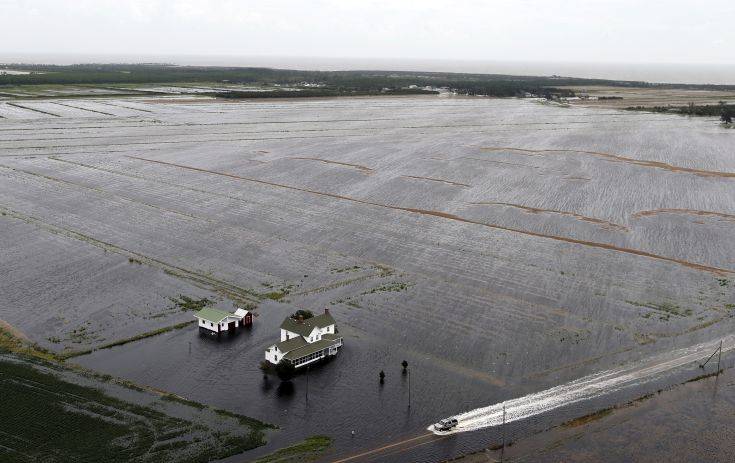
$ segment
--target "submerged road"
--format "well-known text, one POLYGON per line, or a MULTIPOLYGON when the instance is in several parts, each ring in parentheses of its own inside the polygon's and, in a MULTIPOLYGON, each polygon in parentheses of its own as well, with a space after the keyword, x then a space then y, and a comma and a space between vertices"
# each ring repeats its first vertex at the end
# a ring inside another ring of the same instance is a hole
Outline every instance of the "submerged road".
POLYGON ((401 453, 420 446, 436 442, 451 436, 450 435, 438 436, 431 432, 427 432, 418 436, 409 438, 386 445, 357 454, 331 461, 334 463, 342 463, 350 461, 370 461, 370 458, 377 458, 384 457, 401 453))
POLYGON ((661 354, 626 366, 590 375, 571 382, 542 391, 452 416, 460 422, 455 429, 446 433, 435 434, 430 425, 425 433, 356 454, 332 460, 332 463, 341 463, 353 461, 372 461, 406 452, 415 448, 440 441, 459 433, 474 431, 507 423, 521 420, 580 402, 594 399, 617 391, 646 383, 663 376, 679 368, 704 361, 716 352, 722 340, 722 354, 735 349, 735 335, 731 335, 719 340, 711 341, 661 354))
POLYGON ((471 431, 503 424, 505 415, 505 423, 521 420, 579 402, 594 399, 620 390, 649 382, 671 372, 675 369, 703 361, 719 348, 722 340, 722 353, 735 349, 735 335, 730 335, 721 340, 707 342, 661 354, 633 364, 587 376, 568 383, 522 397, 469 411, 452 417, 457 419, 459 424, 450 434, 471 431))

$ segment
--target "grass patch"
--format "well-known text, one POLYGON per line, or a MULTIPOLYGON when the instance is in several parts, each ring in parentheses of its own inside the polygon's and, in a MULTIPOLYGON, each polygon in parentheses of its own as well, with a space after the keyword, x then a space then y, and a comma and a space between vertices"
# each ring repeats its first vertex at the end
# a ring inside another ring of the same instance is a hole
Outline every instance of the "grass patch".
POLYGON ((183 295, 179 295, 179 298, 168 298, 174 305, 174 307, 182 311, 198 311, 213 304, 215 302, 207 298, 196 299, 183 295))
POLYGON ((361 305, 355 301, 354 300, 350 300, 346 302, 346 305, 353 308, 360 309, 361 307, 361 305))
POLYGON ((232 418, 238 420, 241 424, 246 425, 274 429, 278 429, 278 426, 262 422, 253 418, 232 412, 228 410, 220 409, 214 409, 215 413, 221 416, 232 418))
POLYGON ((610 408, 603 409, 587 415, 573 419, 562 424, 563 427, 569 428, 581 426, 600 419, 611 414, 614 408, 610 407, 610 408))
POLYGON ((261 283, 262 285, 271 290, 271 291, 257 295, 262 299, 269 299, 275 301, 279 301, 283 300, 286 296, 290 294, 295 287, 296 286, 292 284, 280 286, 277 290, 274 285, 269 283, 261 283))
POLYGON ((385 284, 371 289, 360 294, 361 295, 365 295, 374 294, 380 292, 400 292, 405 291, 411 286, 405 283, 399 282, 393 282, 391 283, 385 284))
POLYGON ((700 375, 691 379, 688 380, 684 383, 690 383, 695 382, 718 375, 724 371, 725 370, 721 369, 719 370, 711 373, 700 375))
POLYGON ((282 300, 287 294, 288 296, 288 292, 284 291, 272 291, 274 292, 270 292, 263 294, 264 298, 276 301, 282 300))
POLYGON ((331 438, 327 436, 319 435, 310 437, 299 443, 292 446, 280 449, 273 453, 259 459, 254 463, 299 463, 316 461, 321 455, 325 451, 331 446, 331 438))
POLYGON ((206 406, 198 402, 193 401, 171 393, 165 393, 161 396, 162 399, 167 401, 180 403, 189 406, 202 410, 207 407, 206 406))
POLYGON ((13 357, 0 357, 0 406, 4 412, 0 427, 3 443, 0 447, 0 461, 12 461, 21 463, 78 461, 83 462, 105 461, 111 463, 135 461, 144 463, 166 461, 197 463, 220 459, 241 453, 265 443, 263 430, 275 426, 224 410, 214 409, 193 401, 74 365, 63 365, 63 358, 32 343, 10 325, 0 321, 0 352, 13 357), (55 372, 64 372, 102 383, 116 384, 131 390, 158 396, 162 399, 201 411, 201 415, 186 413, 194 418, 180 419, 153 408, 137 405, 109 396, 97 388, 79 385, 60 378, 55 372), (209 409, 221 419, 212 419, 209 409))
POLYGON ((107 349, 161 334, 171 331, 180 329, 191 325, 197 322, 196 320, 190 320, 170 326, 164 327, 151 331, 135 335, 131 337, 111 342, 94 348, 81 351, 73 351, 61 354, 58 357, 63 360, 70 358, 88 354, 95 351, 103 349, 107 349))
POLYGON ((39 346, 22 337, 22 334, 10 325, 0 320, 0 352, 5 351, 10 352, 34 358, 57 362, 62 360, 58 355, 39 346))
MULTIPOLYGON (((626 300, 627 303, 638 307, 644 307, 652 309, 666 314, 678 316, 682 317, 691 316, 694 312, 690 309, 683 309, 679 306, 675 304, 667 302, 658 303, 646 302, 638 302, 634 301, 626 300)), ((668 316, 663 318, 668 319, 668 316)))
POLYGON ((360 267, 356 265, 355 266, 340 268, 336 268, 330 269, 330 273, 339 273, 352 272, 361 270, 361 267, 360 267))
POLYGON ((92 387, 78 385, 20 359, 0 358, 0 381, 3 392, 0 396, 3 418, 0 422, 0 432, 3 436, 3 444, 0 448, 0 461, 29 462, 97 462, 118 463, 134 461, 144 463, 168 461, 195 463, 225 458, 264 444, 263 426, 242 426, 233 421, 227 426, 202 421, 177 418, 156 409, 120 400, 92 387), (186 434, 186 441, 179 438, 186 434))

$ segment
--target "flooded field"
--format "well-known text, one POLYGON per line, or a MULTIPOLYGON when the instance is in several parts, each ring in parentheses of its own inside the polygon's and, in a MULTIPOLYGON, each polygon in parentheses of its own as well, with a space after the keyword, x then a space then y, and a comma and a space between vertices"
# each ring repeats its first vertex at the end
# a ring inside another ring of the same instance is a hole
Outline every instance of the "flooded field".
MULTIPOLYGON (((35 342, 58 353, 76 354, 192 320, 192 313, 171 303, 176 297, 207 298, 226 310, 236 305, 257 308, 253 330, 219 341, 200 337, 192 325, 73 358, 78 364, 282 426, 266 447, 252 451, 260 455, 314 434, 334 436, 333 461, 438 461, 498 444, 501 434, 494 428, 442 438, 426 437, 426 426, 437 419, 512 399, 725 336, 735 328, 735 242, 731 239, 735 214, 735 131, 720 128, 715 120, 595 108, 542 105, 532 101, 427 97, 330 99, 231 103, 189 97, 162 99, 134 98, 0 102, 0 317, 35 342), (331 362, 296 378, 291 388, 263 378, 257 367, 284 317, 299 307, 319 312, 328 306, 346 340, 344 350, 331 362), (378 455, 363 452, 407 441, 378 455), (410 378, 400 372, 403 359, 409 362, 410 378), (388 374, 382 388, 377 380, 380 369, 388 374)), ((520 420, 506 431, 525 436, 599 407, 699 373, 689 363, 646 384, 531 420, 520 420)))

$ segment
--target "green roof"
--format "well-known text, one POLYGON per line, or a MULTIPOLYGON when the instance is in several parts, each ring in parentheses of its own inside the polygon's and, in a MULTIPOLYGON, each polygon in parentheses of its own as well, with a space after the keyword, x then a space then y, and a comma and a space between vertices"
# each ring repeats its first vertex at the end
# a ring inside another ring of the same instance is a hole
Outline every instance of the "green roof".
POLYGON ((332 345, 336 342, 332 340, 325 340, 323 339, 321 340, 290 351, 285 354, 284 358, 292 361, 319 351, 326 349, 332 345))
POLYGON ((336 334, 326 333, 322 335, 322 338, 323 340, 334 341, 342 338, 342 336, 338 334, 336 334))
POLYGON ((303 337, 299 336, 276 344, 276 346, 281 352, 286 353, 304 346, 307 344, 303 337))
POLYGON ((302 336, 308 337, 315 327, 322 328, 336 323, 333 317, 329 313, 325 313, 300 321, 295 320, 290 317, 286 318, 281 325, 281 328, 291 332, 296 333, 302 336))
POLYGON ((218 323, 232 314, 224 311, 212 308, 204 308, 195 314, 195 317, 209 321, 213 323, 218 323))

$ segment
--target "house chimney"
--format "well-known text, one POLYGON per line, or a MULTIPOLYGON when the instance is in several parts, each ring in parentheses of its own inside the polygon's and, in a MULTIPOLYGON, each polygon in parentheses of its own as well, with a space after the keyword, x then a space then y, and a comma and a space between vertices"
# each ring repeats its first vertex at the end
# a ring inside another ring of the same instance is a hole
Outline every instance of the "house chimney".
POLYGON ((325 308, 324 311, 324 313, 328 315, 329 313, 329 308, 325 308))

